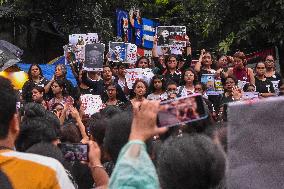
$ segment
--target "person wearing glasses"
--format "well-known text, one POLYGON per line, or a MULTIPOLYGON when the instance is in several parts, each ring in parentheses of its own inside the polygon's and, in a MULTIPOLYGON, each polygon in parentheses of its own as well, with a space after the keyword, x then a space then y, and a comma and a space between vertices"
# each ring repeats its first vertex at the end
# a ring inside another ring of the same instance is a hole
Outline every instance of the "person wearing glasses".
POLYGON ((226 104, 230 102, 241 100, 242 93, 241 89, 237 87, 238 82, 236 78, 233 76, 228 76, 225 81, 223 85, 224 87, 224 94, 221 100, 221 105, 226 104))
POLYGON ((178 88, 178 96, 187 97, 185 96, 191 95, 195 93, 195 87, 194 85, 197 79, 197 75, 196 73, 193 69, 189 68, 184 73, 182 79, 183 77, 183 81, 182 83, 183 85, 178 88))
POLYGON ((275 96, 275 93, 273 85, 271 81, 265 77, 266 67, 265 68, 265 63, 261 62, 258 62, 255 67, 255 73, 256 71, 255 80, 256 92, 259 92, 259 96, 264 97, 268 97, 275 96))
POLYGON ((168 99, 174 99, 178 97, 178 89, 177 91, 178 86, 174 81, 170 80, 167 82, 166 92, 168 96, 168 99))
POLYGON ((280 86, 282 85, 282 79, 281 75, 277 72, 276 73, 275 66, 275 60, 273 56, 271 55, 267 55, 265 59, 265 64, 266 70, 265 77, 271 81, 272 83, 276 94, 278 95, 280 86))

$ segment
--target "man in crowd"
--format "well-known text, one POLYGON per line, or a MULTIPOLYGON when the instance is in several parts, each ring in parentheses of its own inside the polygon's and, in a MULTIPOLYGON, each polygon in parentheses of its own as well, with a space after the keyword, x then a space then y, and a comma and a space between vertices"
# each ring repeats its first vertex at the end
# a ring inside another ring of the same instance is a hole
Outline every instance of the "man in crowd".
POLYGON ((7 179, 6 178, 7 182, 1 182, 0 183, 0 188, 7 188, 4 184, 8 182, 14 189, 22 188, 35 189, 45 188, 56 189, 62 188, 63 189, 73 189, 74 187, 68 177, 63 167, 57 160, 50 158, 42 156, 32 154, 28 154, 14 151, 14 145, 18 135, 20 131, 19 122, 16 106, 17 98, 14 90, 9 80, 8 80, 0 76, 0 169, 7 179))

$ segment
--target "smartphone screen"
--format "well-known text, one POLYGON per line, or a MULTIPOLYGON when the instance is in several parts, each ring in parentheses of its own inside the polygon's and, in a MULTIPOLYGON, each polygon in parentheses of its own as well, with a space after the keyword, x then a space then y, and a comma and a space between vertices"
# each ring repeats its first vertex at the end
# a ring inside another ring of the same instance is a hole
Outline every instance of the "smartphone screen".
POLYGON ((161 102, 158 114, 158 127, 170 127, 178 125, 185 123, 191 122, 207 118, 208 114, 206 113, 202 97, 203 96, 195 94, 190 96, 186 97, 179 98, 172 100, 161 102))
POLYGON ((70 161, 76 161, 74 160, 81 161, 88 161, 88 146, 87 144, 75 143, 61 143, 58 145, 62 152, 65 159, 65 160, 70 161))

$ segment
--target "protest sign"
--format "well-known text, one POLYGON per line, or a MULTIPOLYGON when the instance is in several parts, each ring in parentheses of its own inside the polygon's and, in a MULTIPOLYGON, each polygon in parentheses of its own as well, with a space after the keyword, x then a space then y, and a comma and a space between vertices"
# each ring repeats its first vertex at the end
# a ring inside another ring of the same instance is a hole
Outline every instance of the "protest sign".
POLYGON ((137 48, 137 52, 138 56, 141 56, 139 57, 144 56, 149 58, 152 57, 152 50, 149 50, 141 48, 137 48))
POLYGON ((182 55, 183 51, 183 47, 184 48, 182 44, 178 43, 174 43, 173 46, 170 47, 171 54, 178 55, 182 55))
POLYGON ((81 95, 80 98, 84 112, 87 115, 93 115, 95 113, 99 112, 103 107, 103 103, 101 99, 100 95, 84 94, 85 95, 81 95))
POLYGON ((72 34, 70 35, 69 36, 69 44, 76 45, 83 45, 87 44, 85 42, 86 38, 86 34, 72 34))
POLYGON ((126 62, 128 63, 135 64, 137 60, 137 46, 135 44, 127 43, 126 46, 126 53, 127 51, 126 55, 127 53, 126 58, 126 62))
POLYGON ((242 95, 242 100, 246 100, 257 99, 259 98, 259 92, 243 92, 242 95))
POLYGON ((96 33, 87 33, 85 40, 86 44, 88 44, 99 43, 98 34, 96 33))
POLYGON ((174 44, 179 44, 183 46, 184 47, 186 47, 186 38, 185 40, 186 32, 186 27, 184 26, 159 26, 158 25, 156 35, 157 33, 157 45, 160 46, 174 46, 174 44))
POLYGON ((130 42, 131 40, 132 35, 132 31, 130 26, 129 24, 129 20, 128 13, 125 11, 117 9, 116 11, 117 21, 117 36, 121 38, 123 42, 130 42))
POLYGON ((145 68, 143 69, 142 70, 142 78, 149 86, 150 84, 150 83, 154 75, 154 74, 151 68, 145 68))
POLYGON ((143 69, 141 68, 134 68, 132 69, 126 69, 126 71, 127 71, 125 76, 126 80, 127 87, 130 89, 132 89, 133 85, 137 79, 142 79, 143 77, 142 72, 143 74, 143 69))
POLYGON ((125 62, 126 60, 126 44, 122 42, 110 42, 109 45, 109 60, 115 62, 125 62))
POLYGON ((96 44, 87 44, 85 47, 85 61, 83 66, 84 70, 93 71, 102 71, 103 64, 104 60, 104 48, 105 48, 104 44, 98 43, 96 44))
POLYGON ((97 43, 99 42, 98 38, 98 34, 96 33, 88 33, 86 34, 73 34, 69 35, 69 44, 76 45, 83 45, 97 43))
POLYGON ((142 24, 143 22, 142 29, 142 46, 145 48, 151 49, 153 48, 153 44, 155 33, 156 28, 155 30, 156 23, 155 22, 149 19, 143 18, 142 19, 142 24))
POLYGON ((215 88, 216 92, 220 93, 221 95, 224 91, 223 85, 221 79, 215 79, 215 88))
POLYGON ((215 91, 215 87, 214 85, 215 81, 214 74, 202 74, 201 79, 201 83, 205 84, 207 89, 206 93, 209 95, 213 95, 217 93, 215 91))

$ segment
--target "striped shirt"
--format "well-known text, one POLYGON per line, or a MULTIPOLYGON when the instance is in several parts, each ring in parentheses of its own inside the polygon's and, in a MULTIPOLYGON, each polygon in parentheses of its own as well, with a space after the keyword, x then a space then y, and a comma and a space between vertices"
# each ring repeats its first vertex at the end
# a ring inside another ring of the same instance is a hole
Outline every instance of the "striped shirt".
POLYGON ((14 189, 74 189, 73 185, 69 179, 62 165, 55 159, 38 155, 7 150, 0 150, 0 168, 3 173, 7 176, 14 189))

